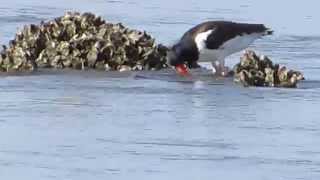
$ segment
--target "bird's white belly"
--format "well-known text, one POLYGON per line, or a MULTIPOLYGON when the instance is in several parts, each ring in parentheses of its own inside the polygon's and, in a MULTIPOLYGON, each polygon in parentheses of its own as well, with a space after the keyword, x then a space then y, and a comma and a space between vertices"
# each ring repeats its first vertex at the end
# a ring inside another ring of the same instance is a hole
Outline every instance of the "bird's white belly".
POLYGON ((202 49, 199 49, 199 61, 202 62, 221 60, 225 59, 226 57, 232 54, 240 51, 247 48, 253 41, 261 37, 263 35, 260 33, 254 33, 254 34, 238 36, 234 38, 227 41, 223 44, 217 49, 208 49, 202 45, 202 49))

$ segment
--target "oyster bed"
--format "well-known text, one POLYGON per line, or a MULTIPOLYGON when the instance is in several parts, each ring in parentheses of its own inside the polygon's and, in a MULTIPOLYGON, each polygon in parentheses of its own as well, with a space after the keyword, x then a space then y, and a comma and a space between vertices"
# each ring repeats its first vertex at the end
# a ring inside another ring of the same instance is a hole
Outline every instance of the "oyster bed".
MULTIPOLYGON (((2 49, 0 53, 0 72, 32 72, 39 68, 49 68, 64 69, 68 68, 77 69, 94 69, 107 71, 112 70, 116 71, 143 70, 158 70, 169 67, 166 63, 166 59, 168 48, 161 44, 156 44, 155 39, 145 32, 127 28, 120 23, 115 24, 107 22, 100 17, 90 13, 67 12, 64 16, 59 17, 47 22, 42 22, 38 25, 33 24, 24 26, 24 28, 16 34, 14 39, 9 42, 9 47, 2 45, 2 49)), ((245 86, 286 87, 297 87, 297 83, 304 78, 301 72, 297 71, 289 70, 284 66, 280 67, 278 64, 274 64, 268 57, 264 56, 258 57, 254 51, 246 51, 240 59, 239 63, 235 65, 233 72, 235 82, 241 83, 245 86)))
POLYGON ((166 62, 166 54, 167 48, 162 45, 157 45, 152 37, 145 32, 131 29, 125 27, 120 23, 116 24, 108 23, 99 16, 89 13, 68 12, 63 16, 47 22, 42 22, 38 25, 31 24, 26 26, 16 34, 14 40, 9 41, 9 47, 2 45, 0 60, 0 71, 4 72, 27 71, 33 71, 39 68, 57 68, 61 69, 66 68, 83 69, 90 68, 102 70, 117 70, 121 71, 128 70, 154 70, 167 67, 166 62))
POLYGON ((297 83, 302 80, 304 80, 304 76, 300 71, 290 70, 285 67, 278 64, 274 64, 268 57, 263 55, 258 57, 254 51, 247 50, 240 59, 240 62, 234 66, 233 73, 234 71, 234 81, 241 83, 245 86, 253 86, 276 87, 280 87, 293 88, 297 87, 297 83))

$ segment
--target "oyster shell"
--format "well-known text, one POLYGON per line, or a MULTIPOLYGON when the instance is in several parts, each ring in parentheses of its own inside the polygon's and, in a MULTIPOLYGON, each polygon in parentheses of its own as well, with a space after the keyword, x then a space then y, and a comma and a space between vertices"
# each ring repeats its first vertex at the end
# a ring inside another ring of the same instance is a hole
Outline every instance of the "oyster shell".
POLYGON ((33 24, 24 26, 22 30, 18 31, 14 39, 9 42, 9 47, 1 51, 0 66, 0 71, 11 71, 34 70, 38 67, 43 68, 65 68, 84 69, 91 68, 101 70, 137 70, 150 69, 154 68, 159 69, 166 67, 166 54, 167 48, 156 44, 154 39, 144 31, 140 31, 127 28, 122 23, 113 24, 107 22, 100 17, 90 13, 66 12, 64 16, 56 18, 47 22, 42 22, 38 25, 33 24))
POLYGON ((292 88, 297 87, 297 83, 302 80, 304 80, 303 74, 301 72, 292 70, 288 70, 285 66, 281 66, 281 68, 278 64, 274 64, 267 56, 262 56, 258 57, 254 51, 247 50, 240 59, 240 62, 234 66, 233 70, 234 72, 234 81, 242 83, 245 86, 254 86, 277 87, 283 87, 292 88))

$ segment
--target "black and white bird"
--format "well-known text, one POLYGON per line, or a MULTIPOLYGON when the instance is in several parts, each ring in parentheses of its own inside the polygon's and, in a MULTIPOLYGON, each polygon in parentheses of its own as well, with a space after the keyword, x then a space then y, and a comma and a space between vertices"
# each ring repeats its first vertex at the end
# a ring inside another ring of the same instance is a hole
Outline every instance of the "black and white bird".
POLYGON ((262 24, 254 24, 240 23, 225 21, 208 21, 195 26, 186 32, 179 41, 179 42, 172 47, 168 54, 168 63, 176 68, 177 72, 182 75, 188 74, 186 66, 190 68, 198 66, 197 62, 211 62, 214 70, 216 74, 224 76, 228 73, 228 69, 225 65, 225 58, 232 54, 233 54, 247 48, 252 42, 266 35, 270 35, 274 32, 262 24))

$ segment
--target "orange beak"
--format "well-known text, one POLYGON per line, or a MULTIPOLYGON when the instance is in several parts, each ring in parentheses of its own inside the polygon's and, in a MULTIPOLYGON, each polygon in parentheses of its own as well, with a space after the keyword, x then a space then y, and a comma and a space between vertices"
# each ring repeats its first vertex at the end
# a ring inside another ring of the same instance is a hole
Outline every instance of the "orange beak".
POLYGON ((189 73, 187 68, 185 64, 178 64, 180 65, 176 65, 175 68, 178 74, 183 76, 187 76, 191 74, 189 73))

